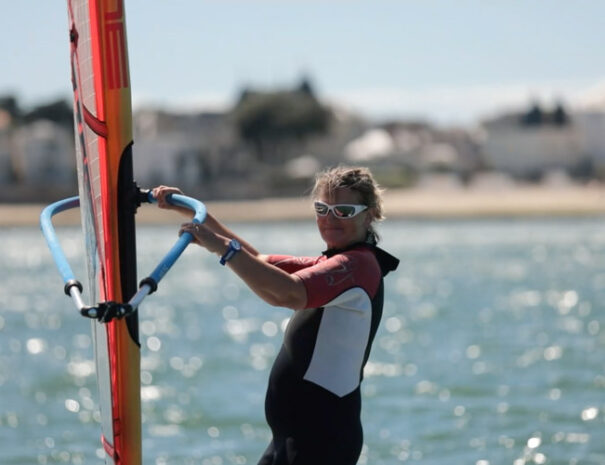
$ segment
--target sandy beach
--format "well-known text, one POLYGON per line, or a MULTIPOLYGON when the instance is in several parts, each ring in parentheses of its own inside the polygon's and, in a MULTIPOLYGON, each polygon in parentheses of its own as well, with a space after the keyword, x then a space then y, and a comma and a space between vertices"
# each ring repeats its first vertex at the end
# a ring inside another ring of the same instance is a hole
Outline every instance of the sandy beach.
MULTIPOLYGON (((384 198, 387 218, 461 218, 527 216, 596 216, 605 214, 605 185, 596 185, 555 187, 539 186, 508 187, 499 189, 492 188, 458 189, 397 189, 387 190, 384 198)), ((306 197, 266 199, 249 201, 212 201, 206 203, 208 210, 226 222, 276 221, 282 220, 293 221, 313 218, 310 202, 306 197)), ((0 227, 11 227, 36 225, 43 205, 33 204, 0 204, 0 227)), ((142 224, 180 224, 182 217, 175 213, 159 209, 151 205, 145 205, 137 212, 137 223, 142 224)), ((79 212, 75 210, 58 214, 54 220, 56 225, 79 224, 79 212)))

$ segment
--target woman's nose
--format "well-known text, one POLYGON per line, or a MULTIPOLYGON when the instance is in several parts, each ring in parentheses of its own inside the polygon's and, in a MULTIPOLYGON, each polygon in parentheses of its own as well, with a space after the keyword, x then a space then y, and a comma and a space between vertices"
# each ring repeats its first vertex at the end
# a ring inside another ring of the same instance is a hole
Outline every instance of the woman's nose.
POLYGON ((335 216, 333 211, 329 211, 328 214, 320 218, 323 220, 327 222, 338 221, 338 217, 335 216))

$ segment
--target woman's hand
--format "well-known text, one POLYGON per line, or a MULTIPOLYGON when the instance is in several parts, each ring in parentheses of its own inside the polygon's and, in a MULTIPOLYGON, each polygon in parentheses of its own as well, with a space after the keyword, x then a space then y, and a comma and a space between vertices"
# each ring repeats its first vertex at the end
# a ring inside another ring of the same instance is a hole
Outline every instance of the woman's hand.
POLYGON ((209 228, 202 224, 192 223, 190 222, 182 224, 179 232, 179 236, 186 232, 191 234, 193 238, 192 242, 205 248, 210 252, 220 255, 226 251, 228 239, 214 232, 209 228))
POLYGON ((161 208, 170 209, 174 209, 175 207, 167 201, 167 196, 171 194, 184 194, 179 188, 160 185, 152 189, 152 194, 154 198, 158 200, 158 206, 161 208))
POLYGON ((182 214, 189 217, 193 217, 194 213, 190 210, 186 208, 174 205, 168 202, 167 196, 171 194, 176 194, 183 195, 183 192, 179 188, 160 185, 152 189, 152 193, 153 197, 157 200, 159 208, 177 211, 182 214))

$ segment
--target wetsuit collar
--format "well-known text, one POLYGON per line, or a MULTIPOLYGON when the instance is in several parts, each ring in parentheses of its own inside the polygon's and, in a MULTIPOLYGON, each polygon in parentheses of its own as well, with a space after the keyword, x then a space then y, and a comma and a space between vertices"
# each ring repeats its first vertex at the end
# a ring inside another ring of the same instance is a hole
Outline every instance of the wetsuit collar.
POLYGON ((364 247, 368 248, 373 251, 380 266, 382 275, 386 276, 389 272, 397 269, 400 260, 398 259, 382 249, 371 243, 365 241, 361 241, 340 249, 333 248, 323 251, 322 254, 329 258, 333 256, 355 248, 364 247))
POLYGON ((343 248, 329 248, 322 252, 322 255, 324 255, 328 258, 332 257, 333 256, 358 247, 363 246, 369 246, 371 245, 364 241, 360 241, 352 244, 343 248))

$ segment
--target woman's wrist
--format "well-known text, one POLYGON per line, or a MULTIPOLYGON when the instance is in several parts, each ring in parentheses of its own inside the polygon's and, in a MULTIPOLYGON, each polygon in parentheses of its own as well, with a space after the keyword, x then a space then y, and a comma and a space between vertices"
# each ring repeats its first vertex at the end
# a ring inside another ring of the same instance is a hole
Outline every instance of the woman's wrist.
POLYGON ((224 236, 214 233, 215 240, 212 241, 212 249, 210 251, 215 254, 219 257, 223 256, 226 252, 228 250, 229 246, 230 239, 224 236))

